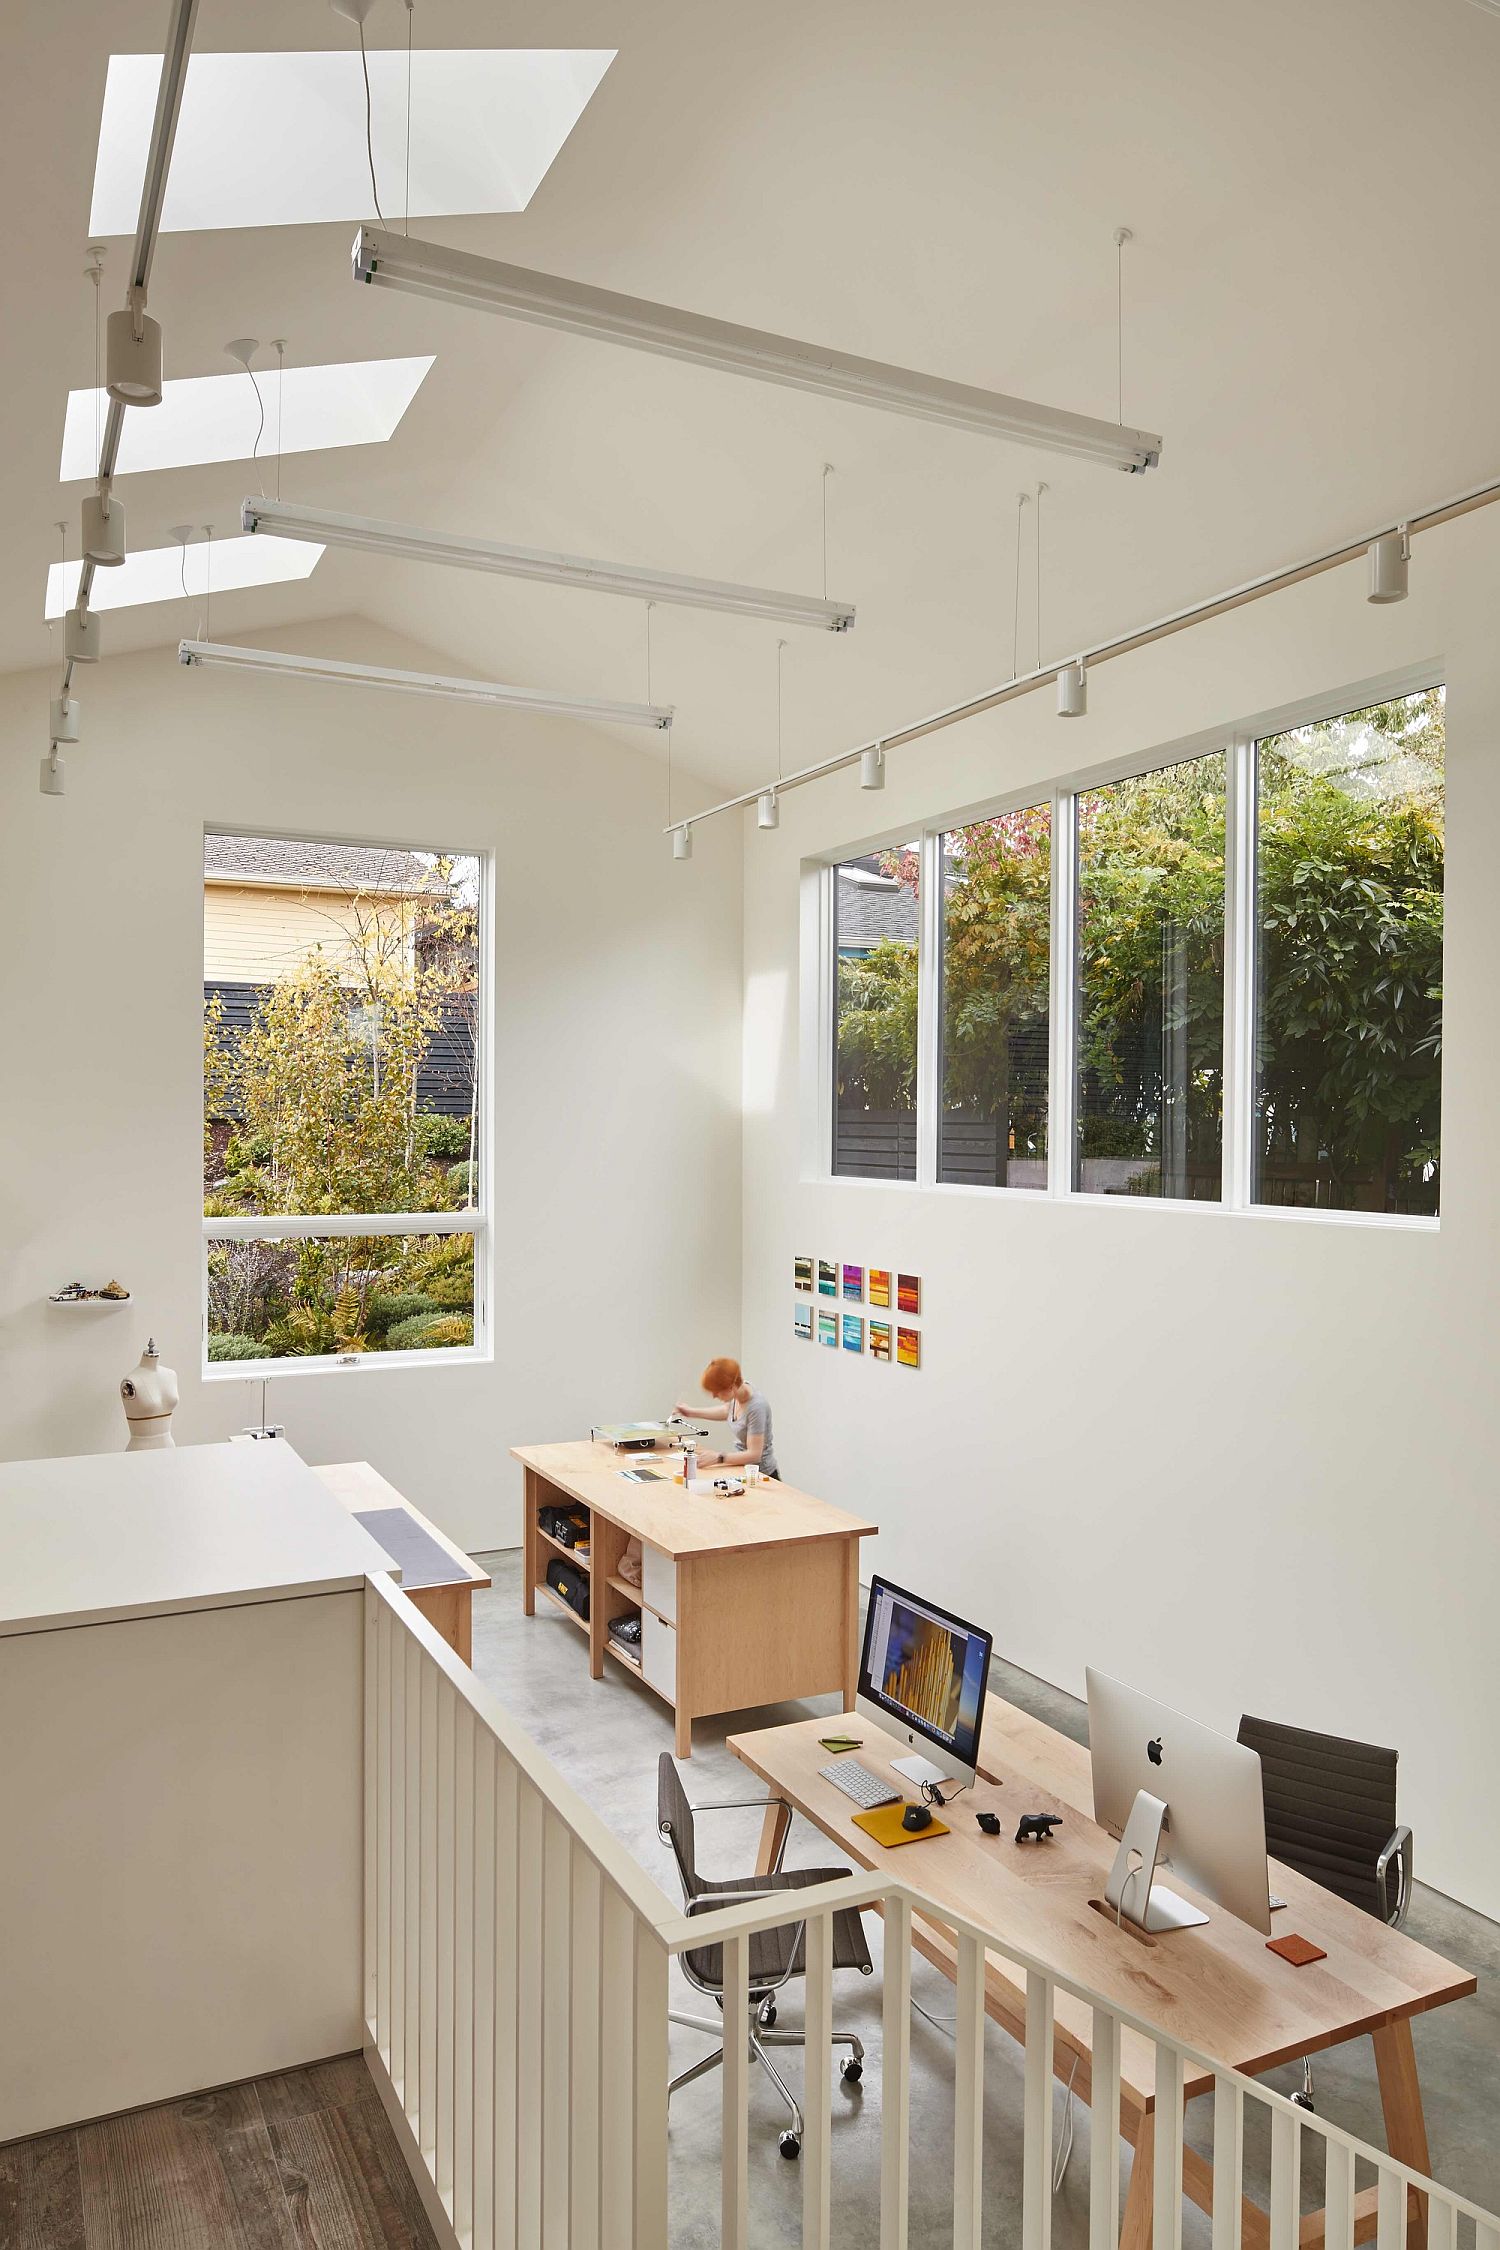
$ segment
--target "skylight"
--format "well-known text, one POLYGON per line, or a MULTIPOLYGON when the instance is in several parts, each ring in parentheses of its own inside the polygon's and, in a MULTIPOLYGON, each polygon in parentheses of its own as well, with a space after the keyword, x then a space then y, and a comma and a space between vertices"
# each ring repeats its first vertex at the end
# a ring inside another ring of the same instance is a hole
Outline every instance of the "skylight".
MULTIPOLYGON (((262 460, 280 451, 292 453, 389 441, 434 360, 424 356, 289 368, 279 378, 274 364, 255 369, 267 417, 259 448, 262 460)), ((251 457, 261 416, 250 380, 239 372, 166 381, 159 407, 125 415, 119 455, 120 474, 251 457)), ((109 403, 104 391, 68 392, 59 481, 93 478, 96 461, 96 429, 101 431, 109 403)))
MULTIPOLYGON (((358 50, 193 55, 189 62, 161 224, 167 232, 374 219, 365 141, 365 93, 358 50)), ((614 50, 421 50, 412 56, 409 214, 414 217, 524 210, 614 58, 614 50)), ((159 55, 115 55, 109 57, 89 228, 94 236, 134 235, 162 60, 159 55)), ((406 214, 407 53, 404 47, 368 54, 376 177, 387 222, 406 214)))
MULTIPOLYGON (((202 596, 211 579, 212 594, 266 584, 303 580, 309 576, 324 552, 323 547, 267 536, 240 536, 212 541, 193 544, 141 550, 130 553, 123 565, 95 570, 89 606, 99 612, 115 608, 184 599, 184 578, 187 596, 202 596)), ((81 566, 75 561, 49 566, 45 612, 47 619, 61 618, 76 598, 81 566)))

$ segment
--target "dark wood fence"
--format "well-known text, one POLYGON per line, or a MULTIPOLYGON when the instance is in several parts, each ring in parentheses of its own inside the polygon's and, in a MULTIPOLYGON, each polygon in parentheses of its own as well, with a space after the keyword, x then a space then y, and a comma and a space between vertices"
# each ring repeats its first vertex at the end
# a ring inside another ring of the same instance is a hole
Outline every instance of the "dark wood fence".
MULTIPOLYGON (((475 1056, 472 998, 464 996, 446 1006, 418 1075, 417 1104, 419 1111, 452 1116, 469 1115, 475 1056)), ((221 1007, 221 1043, 232 1052, 247 1033, 256 1010, 271 988, 264 985, 204 981, 205 1005, 217 998, 221 1007)))

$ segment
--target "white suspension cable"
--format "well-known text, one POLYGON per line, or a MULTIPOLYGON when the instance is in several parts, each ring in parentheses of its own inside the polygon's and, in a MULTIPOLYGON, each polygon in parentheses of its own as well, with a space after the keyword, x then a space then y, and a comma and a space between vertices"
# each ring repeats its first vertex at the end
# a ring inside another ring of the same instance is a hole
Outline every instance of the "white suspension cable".
POLYGON ((828 596, 828 481, 834 472, 834 465, 825 461, 823 466, 821 491, 822 505, 822 593, 825 602, 828 596))
POLYGON ((1029 503, 1029 494, 1023 491, 1018 494, 1017 505, 1013 617, 1012 677, 1019 675, 1019 627, 1024 510, 1029 503))
POLYGON ((1034 533, 1035 547, 1035 610, 1036 666, 1039 671, 1042 663, 1042 499, 1049 485, 1039 481, 1036 488, 1034 533))
POLYGON ((1117 251, 1117 420, 1123 428, 1123 246, 1134 238, 1130 227, 1121 226, 1115 230, 1114 239, 1117 251))

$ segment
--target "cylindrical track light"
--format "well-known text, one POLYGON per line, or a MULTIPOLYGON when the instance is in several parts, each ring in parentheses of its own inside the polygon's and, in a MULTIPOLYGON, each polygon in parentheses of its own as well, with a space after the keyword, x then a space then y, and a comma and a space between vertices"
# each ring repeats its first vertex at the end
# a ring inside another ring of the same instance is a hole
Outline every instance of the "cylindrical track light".
POLYGON ((1057 676, 1057 712, 1060 717, 1073 717, 1087 714, 1087 679, 1084 659, 1080 657, 1060 669, 1057 676))
POLYGON ((757 812, 757 825, 760 830, 776 830, 779 826, 779 801, 775 789, 763 791, 758 799, 757 812))
POLYGON ((112 493, 96 492, 85 497, 82 503, 82 556, 97 567, 121 566, 126 559, 126 517, 123 503, 112 493))
POLYGON ((51 699, 49 715, 51 741, 54 746, 59 743, 77 743, 80 738, 80 705, 78 699, 65 695, 51 699))
POLYGON ((683 861, 692 858, 692 836, 690 827, 685 825, 673 830, 673 855, 676 860, 683 861))
POLYGON ((1368 549, 1369 573, 1368 602, 1378 605, 1390 604, 1407 598, 1410 545, 1407 527, 1403 525, 1396 530, 1381 536, 1371 542, 1368 549))
POLYGON ((877 745, 860 752, 860 787, 865 790, 882 790, 885 785, 884 756, 883 746, 877 745))
POLYGON ((49 752, 40 759, 39 784, 41 793, 54 796, 65 795, 65 761, 59 756, 55 742, 49 752))
POLYGON ((76 605, 65 613, 65 656, 70 663, 99 661, 102 653, 102 637, 99 618, 92 612, 76 605))
POLYGON ((124 406, 153 406, 161 404, 163 392, 163 358, 161 325, 145 313, 143 308, 133 304, 108 316, 106 327, 106 387, 110 398, 124 406))

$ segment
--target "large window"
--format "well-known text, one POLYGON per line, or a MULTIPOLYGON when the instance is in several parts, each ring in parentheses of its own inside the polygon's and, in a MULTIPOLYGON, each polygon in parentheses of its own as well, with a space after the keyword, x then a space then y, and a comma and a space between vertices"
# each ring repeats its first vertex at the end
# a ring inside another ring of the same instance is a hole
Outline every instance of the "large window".
POLYGON ((482 865, 473 855, 208 834, 204 860, 204 1221, 207 1361, 243 1369, 261 1361, 357 1364, 369 1355, 449 1353, 484 1343, 485 1123, 482 1106, 482 865))
POLYGON ((1085 792, 1077 796, 1077 1061, 1074 1185, 1084 1191, 1215 1202, 1222 1194, 1225 916, 1226 758, 1221 751, 1085 792))
POLYGON ((919 877, 920 845, 914 843, 843 862, 833 870, 834 971, 834 1069, 833 1172, 843 1176, 913 1180, 916 1176, 916 1113, 919 877))
POLYGON ((1444 691, 1438 687, 1264 739, 1257 745, 1256 1046, 1253 1196, 1264 1204, 1435 1215, 1439 1209, 1444 840, 1444 691))
POLYGON ((940 841, 943 873, 941 1087, 937 1178, 944 1182, 1035 1189, 1046 1188, 1050 1007, 1051 812, 1050 802, 950 830, 940 841))

